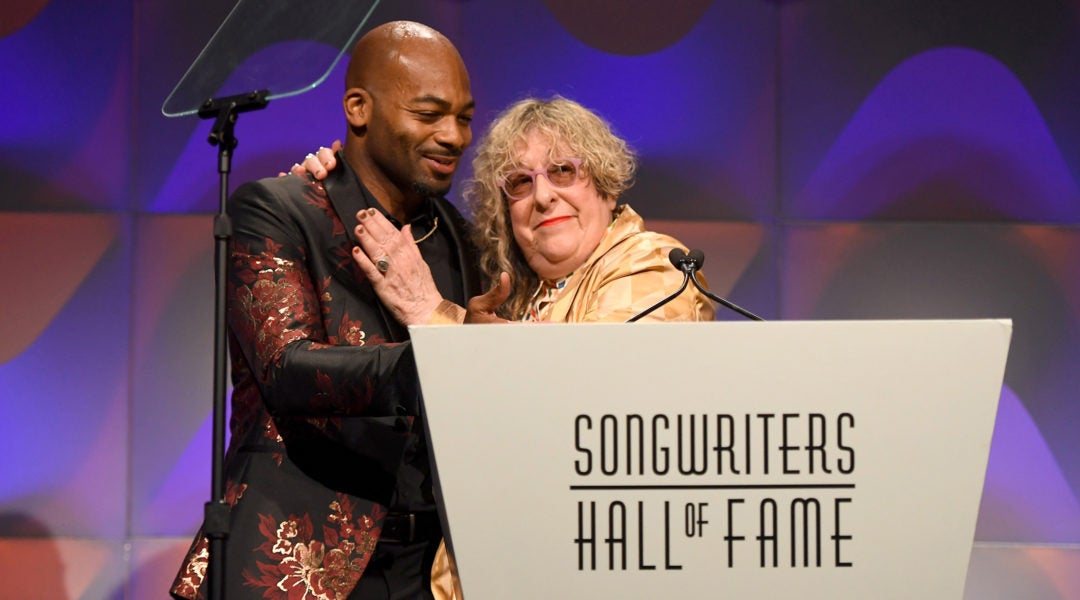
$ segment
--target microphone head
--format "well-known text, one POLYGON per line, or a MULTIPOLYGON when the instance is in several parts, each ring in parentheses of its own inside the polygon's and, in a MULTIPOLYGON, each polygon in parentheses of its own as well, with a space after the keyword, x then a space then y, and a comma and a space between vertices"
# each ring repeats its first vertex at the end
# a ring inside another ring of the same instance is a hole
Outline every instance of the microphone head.
POLYGON ((669 260, 676 269, 683 270, 683 264, 687 257, 687 253, 681 249, 676 247, 669 252, 669 260))
POLYGON ((704 254, 702 250, 698 249, 693 249, 688 253, 688 258, 692 260, 696 263, 698 269, 702 268, 704 261, 704 254))

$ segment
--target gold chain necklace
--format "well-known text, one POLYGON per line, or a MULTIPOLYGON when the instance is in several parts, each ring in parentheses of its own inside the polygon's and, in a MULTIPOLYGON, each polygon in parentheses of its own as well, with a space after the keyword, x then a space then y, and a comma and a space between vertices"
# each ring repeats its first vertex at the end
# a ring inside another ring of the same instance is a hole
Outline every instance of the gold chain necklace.
POLYGON ((429 232, 424 235, 420 238, 413 241, 418 244, 426 240, 436 231, 438 227, 439 221, 436 215, 433 219, 433 225, 429 232))

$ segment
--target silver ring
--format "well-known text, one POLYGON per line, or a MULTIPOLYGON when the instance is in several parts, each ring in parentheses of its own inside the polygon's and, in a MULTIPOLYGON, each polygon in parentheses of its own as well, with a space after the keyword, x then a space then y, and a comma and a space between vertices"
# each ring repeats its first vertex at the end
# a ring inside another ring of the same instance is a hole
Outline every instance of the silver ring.
POLYGON ((390 261, 387 256, 383 256, 375 261, 375 265, 380 273, 386 273, 390 266, 390 261))

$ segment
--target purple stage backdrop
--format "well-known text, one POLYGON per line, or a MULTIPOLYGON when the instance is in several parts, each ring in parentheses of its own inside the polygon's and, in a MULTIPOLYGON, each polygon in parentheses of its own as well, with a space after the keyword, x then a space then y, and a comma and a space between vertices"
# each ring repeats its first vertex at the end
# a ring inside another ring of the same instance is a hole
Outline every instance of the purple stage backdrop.
MULTIPOLYGON (((383 0, 371 22, 405 18, 434 25, 457 43, 471 72, 478 137, 499 109, 522 96, 562 94, 599 111, 641 155, 639 180, 625 197, 651 226, 705 250, 713 289, 769 319, 1012 318, 1014 331, 968 577, 968 598, 1078 598, 1080 594, 1080 4, 1075 0, 684 0, 673 2, 594 0, 383 0)), ((0 253, 3 283, 0 320, 0 541, 0 597, 106 599, 162 597, 209 498, 213 265, 212 213, 217 209, 216 150, 205 142, 210 124, 195 117, 164 118, 160 105, 232 6, 208 0, 9 0, 0 7, 0 253)), ((321 87, 240 117, 233 182, 274 175, 313 150, 345 135, 340 104, 345 69, 340 64, 321 87)))

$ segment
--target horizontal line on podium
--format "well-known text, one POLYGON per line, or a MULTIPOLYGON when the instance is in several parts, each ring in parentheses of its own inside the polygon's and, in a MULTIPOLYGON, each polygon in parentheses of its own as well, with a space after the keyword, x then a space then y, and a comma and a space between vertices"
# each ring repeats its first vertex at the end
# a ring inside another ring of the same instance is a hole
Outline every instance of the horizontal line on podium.
POLYGON ((845 484, 620 484, 598 485, 570 485, 570 491, 627 490, 763 490, 786 489, 855 489, 855 483, 845 484))

